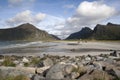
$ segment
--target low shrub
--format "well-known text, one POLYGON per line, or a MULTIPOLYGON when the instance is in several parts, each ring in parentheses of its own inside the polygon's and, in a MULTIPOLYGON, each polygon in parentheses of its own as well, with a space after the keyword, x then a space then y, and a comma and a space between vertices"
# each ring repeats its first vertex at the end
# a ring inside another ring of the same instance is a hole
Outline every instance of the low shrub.
POLYGON ((15 67, 16 66, 13 62, 10 57, 5 57, 4 61, 2 63, 3 66, 10 66, 15 67))

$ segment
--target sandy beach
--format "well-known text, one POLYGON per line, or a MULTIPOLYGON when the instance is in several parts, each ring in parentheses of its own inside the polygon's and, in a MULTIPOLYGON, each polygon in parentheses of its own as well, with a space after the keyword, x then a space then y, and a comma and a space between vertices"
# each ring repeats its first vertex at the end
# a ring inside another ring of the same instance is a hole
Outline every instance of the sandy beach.
POLYGON ((12 45, 10 45, 4 46, 5 47, 0 49, 0 54, 9 55, 7 54, 12 55, 18 55, 22 56, 26 55, 25 56, 29 55, 33 56, 32 55, 40 56, 44 54, 57 55, 62 56, 64 55, 69 56, 73 56, 88 55, 88 54, 93 55, 104 54, 108 54, 112 52, 114 51, 112 50, 115 50, 119 52, 120 52, 120 42, 113 42, 115 41, 109 42, 95 42, 97 41, 91 42, 93 41, 89 42, 91 41, 87 42, 81 42, 78 44, 77 45, 77 41, 58 41, 54 42, 32 42, 32 45, 30 42, 25 44, 19 44, 19 46, 18 44, 13 45, 11 46, 13 47, 8 47, 12 45), (18 45, 17 47, 16 45, 17 45, 18 45))

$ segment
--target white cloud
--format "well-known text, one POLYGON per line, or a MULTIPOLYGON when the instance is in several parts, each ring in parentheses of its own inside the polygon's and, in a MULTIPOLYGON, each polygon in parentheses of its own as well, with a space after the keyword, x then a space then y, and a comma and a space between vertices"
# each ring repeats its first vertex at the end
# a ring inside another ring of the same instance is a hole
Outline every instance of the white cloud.
POLYGON ((36 22, 34 23, 38 23, 46 17, 46 14, 40 13, 39 13, 35 15, 34 19, 34 21, 32 21, 33 23, 35 21, 36 22))
POLYGON ((97 1, 92 2, 85 1, 81 3, 79 3, 81 4, 77 7, 76 12, 73 16, 68 18, 66 21, 65 28, 63 30, 64 33, 61 33, 65 35, 65 34, 67 35, 76 31, 78 31, 83 27, 88 27, 86 26, 90 27, 99 23, 111 17, 115 16, 117 12, 116 12, 115 8, 109 6, 101 2, 97 1), (69 31, 64 31, 67 30, 69 31))
MULTIPOLYGON (((11 18, 6 21, 8 25, 15 26, 19 24, 20 24, 28 22, 38 26, 41 29, 45 30, 50 33, 57 35, 62 38, 64 38, 71 34, 72 33, 78 31, 83 27, 90 27, 97 24, 116 15, 117 12, 114 7, 109 6, 103 3, 98 1, 90 2, 85 1, 81 3, 80 3, 78 7, 77 6, 76 11, 74 15, 70 17, 66 20, 64 18, 58 17, 53 16, 44 14, 45 13, 40 13, 34 14, 29 10, 24 11, 15 15, 15 16, 11 18)), ((75 6, 73 5, 67 5, 63 7, 69 8, 73 8, 75 6)))
POLYGON ((15 16, 11 18, 6 21, 8 25, 14 26, 20 24, 25 23, 29 23, 36 24, 42 21, 46 16, 46 14, 42 13, 34 14, 36 15, 32 14, 33 13, 29 10, 25 10, 27 11, 24 11, 15 15, 15 16))
POLYGON ((97 1, 91 2, 83 1, 85 2, 83 2, 78 6, 77 11, 77 15, 85 17, 89 17, 97 19, 100 18, 104 18, 102 19, 110 17, 113 15, 114 15, 115 11, 115 9, 100 2, 95 2, 97 1))
POLYGON ((40 29, 45 30, 51 34, 57 35, 57 36, 61 37, 61 35, 63 31, 61 29, 65 28, 64 27, 64 25, 65 19, 61 17, 51 16, 53 15, 47 15, 45 19, 40 23, 37 25, 40 29))
POLYGON ((116 13, 115 9, 113 7, 107 6, 107 5, 100 2, 95 1, 93 2, 89 2, 85 1, 81 3, 78 7, 76 11, 76 14, 68 19, 68 22, 73 24, 76 25, 84 25, 82 26, 87 25, 89 25, 96 24, 102 21, 115 15, 116 13))
POLYGON ((85 1, 81 3, 76 9, 76 10, 75 14, 71 17, 70 17, 66 20, 59 17, 49 16, 47 22, 46 22, 43 24, 39 23, 41 24, 39 25, 44 27, 39 27, 49 32, 50 33, 54 34, 60 37, 61 38, 65 38, 72 33, 78 31, 83 27, 90 27, 99 23, 107 19, 108 18, 112 17, 112 16, 116 15, 116 11, 113 7, 107 6, 107 5, 100 2, 95 2, 97 1, 91 2, 89 2, 85 1))

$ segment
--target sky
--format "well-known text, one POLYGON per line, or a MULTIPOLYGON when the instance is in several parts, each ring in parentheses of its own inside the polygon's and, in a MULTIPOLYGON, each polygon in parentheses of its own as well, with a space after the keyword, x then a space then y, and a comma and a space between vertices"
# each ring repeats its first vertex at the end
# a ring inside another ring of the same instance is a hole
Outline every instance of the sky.
POLYGON ((72 33, 79 31, 84 27, 89 27, 92 29, 94 28, 96 24, 106 24, 109 22, 116 24, 120 24, 120 0, 0 0, 0 28, 10 28, 15 27, 21 24, 26 23, 30 23, 34 25, 39 29, 47 31, 48 33, 56 35, 61 38, 65 38, 71 34, 72 33))

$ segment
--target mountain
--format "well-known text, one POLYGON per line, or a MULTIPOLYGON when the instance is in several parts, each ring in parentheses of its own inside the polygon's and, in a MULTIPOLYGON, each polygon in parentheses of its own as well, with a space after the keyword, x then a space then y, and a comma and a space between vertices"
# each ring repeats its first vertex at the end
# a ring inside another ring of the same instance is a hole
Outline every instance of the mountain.
POLYGON ((97 24, 93 30, 89 29, 91 28, 86 27, 82 29, 80 30, 82 31, 76 32, 72 34, 68 37, 65 39, 69 39, 67 40, 72 39, 88 39, 103 40, 120 40, 120 25, 116 24, 109 23, 105 25, 97 24))
POLYGON ((0 41, 6 41, 21 40, 27 40, 25 41, 29 40, 27 41, 41 40, 54 40, 55 38, 51 36, 51 35, 44 31, 37 28, 33 25, 28 23, 20 25, 17 27, 5 29, 0 29, 0 41))
POLYGON ((102 40, 120 40, 120 25, 116 24, 109 23, 106 25, 99 25, 101 24, 96 25, 96 26, 93 31, 93 36, 95 39, 102 40))
POLYGON ((82 27, 81 31, 77 32, 72 34, 68 37, 65 39, 85 39, 89 38, 92 34, 93 31, 89 28, 87 27, 83 28, 82 27))
POLYGON ((55 35, 51 34, 52 38, 53 37, 57 40, 62 40, 60 38, 55 35))

